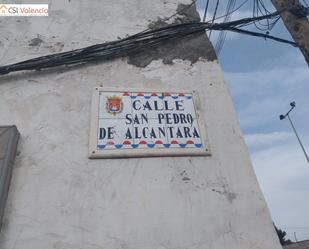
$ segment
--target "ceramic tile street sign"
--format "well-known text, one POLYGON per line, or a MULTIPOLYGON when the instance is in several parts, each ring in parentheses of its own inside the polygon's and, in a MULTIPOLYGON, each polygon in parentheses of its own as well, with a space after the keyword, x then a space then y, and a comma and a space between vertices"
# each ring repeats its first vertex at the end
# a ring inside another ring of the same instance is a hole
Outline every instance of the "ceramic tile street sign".
POLYGON ((94 90, 92 102, 91 133, 90 135, 89 158, 95 158, 139 157, 164 156, 198 156, 209 155, 209 150, 206 141, 205 127, 199 113, 198 98, 196 92, 168 91, 149 91, 143 90, 139 91, 130 89, 109 89, 98 87, 94 90))

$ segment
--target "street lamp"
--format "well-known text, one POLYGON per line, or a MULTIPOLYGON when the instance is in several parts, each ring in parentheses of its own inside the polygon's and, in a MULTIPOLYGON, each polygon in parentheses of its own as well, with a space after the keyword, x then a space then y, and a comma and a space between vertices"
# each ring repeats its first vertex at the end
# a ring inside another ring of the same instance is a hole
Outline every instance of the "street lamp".
POLYGON ((306 158, 308 163, 309 163, 309 158, 301 141, 297 133, 293 123, 289 115, 289 114, 296 106, 296 105, 295 101, 294 101, 290 103, 291 108, 290 109, 285 115, 281 115, 279 116, 280 120, 284 120, 287 116, 288 118, 288 119, 296 136, 301 147, 306 158))

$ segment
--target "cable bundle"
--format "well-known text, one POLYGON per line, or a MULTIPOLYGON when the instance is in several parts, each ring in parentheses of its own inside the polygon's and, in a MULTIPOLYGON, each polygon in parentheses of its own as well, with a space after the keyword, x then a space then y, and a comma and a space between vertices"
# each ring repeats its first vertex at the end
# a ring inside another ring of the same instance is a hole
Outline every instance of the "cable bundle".
POLYGON ((217 23, 198 22, 188 23, 169 25, 165 27, 153 30, 147 30, 117 41, 108 42, 87 47, 71 51, 53 54, 32 59, 0 67, 0 74, 7 74, 11 72, 26 70, 38 70, 60 66, 67 65, 74 65, 89 62, 116 58, 127 55, 145 48, 148 48, 160 45, 166 41, 175 40, 199 33, 203 33, 207 30, 225 30, 259 37, 268 38, 280 42, 287 43, 296 46, 298 45, 291 41, 271 36, 267 34, 258 33, 238 28, 264 18, 271 18, 279 16, 279 11, 271 14, 259 17, 251 18, 247 18, 235 21, 215 24, 217 23))

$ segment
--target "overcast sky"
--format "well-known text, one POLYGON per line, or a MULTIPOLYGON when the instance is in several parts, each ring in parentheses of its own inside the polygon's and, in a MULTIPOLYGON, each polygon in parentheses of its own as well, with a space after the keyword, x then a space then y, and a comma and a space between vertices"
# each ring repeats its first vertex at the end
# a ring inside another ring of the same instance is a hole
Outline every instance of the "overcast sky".
MULTIPOLYGON (((227 34, 227 38, 219 57, 220 63, 224 72, 225 78, 230 90, 244 136, 249 149, 253 165, 259 182, 274 221, 277 226, 287 232, 290 239, 294 240, 294 231, 298 240, 309 239, 309 166, 287 120, 279 121, 279 115, 288 111, 290 101, 296 101, 297 106, 290 115, 293 120, 307 151, 309 152, 309 135, 308 131, 309 123, 309 100, 308 96, 309 90, 309 69, 304 59, 298 49, 288 45, 262 39, 236 34, 227 34)), ((252 17, 253 1, 248 1, 248 3, 233 15, 233 19, 248 17, 252 17)), ((283 24, 279 22, 270 34, 291 39, 283 24)), ((197 5, 199 12, 203 13, 206 0, 198 0, 197 5)), ((222 1, 219 10, 219 16, 223 14, 227 1, 222 1)), ((274 10, 269 0, 264 0, 270 10, 274 10)), ((212 42, 216 42, 217 35, 212 34, 212 42)), ((242 4, 243 0, 237 0, 236 5, 242 4)), ((208 17, 212 17, 212 5, 208 17)), ((209 1, 214 5, 216 1, 209 1)))

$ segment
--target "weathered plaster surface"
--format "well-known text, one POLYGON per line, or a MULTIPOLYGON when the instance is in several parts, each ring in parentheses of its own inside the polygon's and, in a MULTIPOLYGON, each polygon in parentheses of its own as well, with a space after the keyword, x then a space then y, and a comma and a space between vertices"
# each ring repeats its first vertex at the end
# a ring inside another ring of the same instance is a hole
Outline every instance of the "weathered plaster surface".
MULTIPOLYGON (((210 42, 206 37, 205 32, 198 33, 188 36, 165 42, 159 46, 145 49, 143 49, 133 54, 130 54, 128 58, 128 63, 135 65, 139 67, 145 67, 150 64, 154 60, 161 59, 164 64, 173 64, 173 59, 189 60, 192 64, 196 62, 200 59, 205 59, 209 61, 213 61, 217 59, 215 52, 210 42)), ((179 4, 177 8, 176 13, 182 13, 173 20, 173 24, 193 22, 196 22, 200 20, 199 15, 195 8, 195 5, 189 4, 187 5, 183 4, 179 4)), ((147 26, 151 29, 161 28, 167 26, 169 23, 169 18, 160 18, 154 22, 151 23, 147 26)))
MULTIPOLYGON (((199 60, 193 64, 188 60, 174 59, 172 65, 166 65, 160 60, 154 60, 143 68, 128 64, 125 59, 66 69, 57 69, 40 72, 20 73, 0 77, 0 124, 16 124, 21 134, 18 156, 16 160, 0 241, 0 248, 13 249, 179 249, 280 249, 262 194, 259 189, 220 68, 216 61, 199 60), (88 139, 92 88, 97 85, 115 87, 191 89, 199 92, 203 115, 207 125, 207 130, 212 157, 127 159, 113 160, 88 160, 88 139)), ((1 44, 0 57, 1 65, 56 51, 63 51, 117 38, 143 30, 152 22, 173 14, 180 3, 189 4, 186 0, 156 1, 125 1, 73 1, 52 0, 50 4, 51 11, 49 18, 6 18, 0 20, 0 29, 7 31, 0 38, 1 44)))
POLYGON ((154 60, 161 60, 165 64, 173 64, 173 60, 178 59, 187 60, 193 64, 202 59, 210 61, 215 61, 216 57, 215 53, 209 41, 205 39, 205 33, 201 33, 188 36, 184 38, 179 39, 170 41, 162 44, 161 46, 147 49, 143 49, 139 52, 129 56, 128 63, 139 67, 145 67, 150 64, 154 60))

